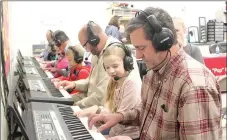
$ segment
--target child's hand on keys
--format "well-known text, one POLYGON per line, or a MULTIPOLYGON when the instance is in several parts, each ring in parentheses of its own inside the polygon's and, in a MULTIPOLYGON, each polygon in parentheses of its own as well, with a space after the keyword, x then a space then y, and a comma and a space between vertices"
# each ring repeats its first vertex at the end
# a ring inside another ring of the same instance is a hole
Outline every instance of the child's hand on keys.
POLYGON ((51 82, 59 82, 61 80, 57 78, 53 78, 55 79, 51 79, 51 82))
POLYGON ((93 106, 76 112, 74 112, 74 116, 75 115, 78 117, 89 117, 91 115, 96 113, 98 109, 98 106, 96 105, 93 106))
POLYGON ((55 68, 51 68, 50 71, 52 72, 56 72, 58 70, 55 68))

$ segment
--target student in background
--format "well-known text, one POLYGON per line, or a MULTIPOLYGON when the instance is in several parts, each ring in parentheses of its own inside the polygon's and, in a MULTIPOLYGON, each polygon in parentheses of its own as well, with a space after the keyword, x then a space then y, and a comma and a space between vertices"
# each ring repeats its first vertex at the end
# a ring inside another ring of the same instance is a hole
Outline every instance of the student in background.
MULTIPOLYGON (((111 78, 108 85, 104 102, 104 107, 95 105, 91 107, 75 113, 78 117, 89 117, 90 115, 102 113, 116 113, 116 112, 129 110, 135 107, 140 104, 141 100, 141 85, 142 83, 140 79, 139 75, 132 71, 133 69, 133 60, 131 51, 129 47, 122 45, 117 44, 107 48, 103 54, 103 65, 106 71, 111 78)), ((139 126, 134 126, 117 124, 109 130, 103 131, 103 135, 108 135, 111 137, 119 135, 131 136, 129 137, 133 138, 139 138, 139 126)))
MULTIPOLYGON (((57 82, 65 80, 70 81, 74 81, 82 79, 86 79, 89 75, 90 71, 90 68, 82 65, 84 57, 85 50, 83 49, 78 45, 74 46, 69 46, 67 50, 66 51, 66 57, 68 60, 70 67, 69 73, 67 77, 63 76, 53 79, 52 78, 52 82, 56 83, 57 82)), ((74 90, 76 89, 72 90, 68 90, 71 91, 68 93, 73 94, 78 93, 78 90, 74 90)))
POLYGON ((67 52, 65 51, 69 48, 68 47, 72 45, 70 40, 69 38, 64 31, 58 30, 54 32, 52 36, 53 36, 54 45, 58 48, 56 49, 62 52, 67 52))
POLYGON ((119 18, 121 17, 116 15, 112 17, 109 22, 107 28, 106 26, 105 33, 109 36, 111 36, 117 39, 122 42, 126 41, 124 40, 126 39, 122 37, 124 36, 120 33, 119 28, 120 30, 120 23, 119 18))
MULTIPOLYGON (((56 49, 57 51, 66 52, 66 50, 67 50, 69 46, 73 46, 68 36, 65 32, 61 30, 58 30, 54 32, 53 35, 53 40, 56 47, 56 49)), ((64 76, 68 76, 68 70, 69 68, 70 69, 70 66, 68 66, 68 69, 58 71, 59 74, 64 76)), ((77 46, 80 47, 82 48, 82 46, 77 46)))
POLYGON ((67 69, 68 65, 68 60, 65 55, 65 52, 59 52, 57 55, 57 60, 54 62, 47 64, 45 68, 42 69, 47 70, 48 70, 53 73, 54 78, 57 78, 61 76, 61 73, 58 72, 61 71, 63 69, 67 69))
POLYGON ((204 64, 204 62, 202 54, 199 48, 198 47, 187 42, 187 29, 183 20, 184 19, 182 19, 178 17, 174 17, 173 19, 174 25, 176 32, 177 36, 177 40, 180 46, 183 47, 184 51, 188 54, 193 58, 203 64, 204 64))
POLYGON ((48 42, 48 44, 46 46, 45 50, 40 54, 40 58, 43 58, 44 61, 50 61, 55 60, 56 56, 56 51, 53 40, 52 34, 53 34, 52 30, 48 30, 46 34, 46 38, 48 42))

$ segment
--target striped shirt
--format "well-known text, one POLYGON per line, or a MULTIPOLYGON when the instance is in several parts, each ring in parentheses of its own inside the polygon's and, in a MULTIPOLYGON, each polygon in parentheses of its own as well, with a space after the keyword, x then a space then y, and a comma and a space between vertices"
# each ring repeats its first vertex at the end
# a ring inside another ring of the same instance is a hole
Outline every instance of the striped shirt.
POLYGON ((203 65, 188 55, 181 48, 175 55, 171 57, 170 61, 157 72, 150 71, 144 76, 141 94, 142 103, 135 108, 124 112, 118 112, 123 114, 124 118, 123 124, 132 123, 135 125, 140 125, 140 140, 221 140, 221 95, 219 86, 213 74, 203 65))

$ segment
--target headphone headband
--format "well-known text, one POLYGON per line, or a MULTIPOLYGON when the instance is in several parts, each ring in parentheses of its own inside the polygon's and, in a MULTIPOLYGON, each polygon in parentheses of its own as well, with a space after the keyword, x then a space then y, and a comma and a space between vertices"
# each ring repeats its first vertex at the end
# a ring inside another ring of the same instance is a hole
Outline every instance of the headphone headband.
POLYGON ((136 18, 141 18, 139 17, 143 16, 146 18, 143 20, 147 21, 149 26, 152 30, 150 30, 151 34, 152 34, 152 38, 151 40, 153 45, 156 49, 156 50, 160 51, 164 51, 169 50, 172 46, 174 42, 174 36, 171 30, 167 28, 162 27, 154 14, 149 14, 145 11, 139 10, 141 11, 136 12, 135 17, 136 18), (152 32, 153 30, 154 32, 154 33, 152 32))

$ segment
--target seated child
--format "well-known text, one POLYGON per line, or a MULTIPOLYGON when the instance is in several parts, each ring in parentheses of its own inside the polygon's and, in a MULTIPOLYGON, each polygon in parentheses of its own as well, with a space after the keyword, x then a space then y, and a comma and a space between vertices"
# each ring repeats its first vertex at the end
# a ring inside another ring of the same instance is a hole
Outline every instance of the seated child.
MULTIPOLYGON (((69 64, 69 72, 67 77, 62 76, 52 80, 52 82, 57 82, 65 80, 70 81, 74 81, 82 79, 86 79, 89 76, 90 72, 90 67, 84 66, 82 65, 84 57, 84 55, 85 51, 79 46, 69 46, 69 47, 66 52, 66 56, 68 60, 69 64)), ((71 92, 69 89, 70 93, 70 94, 74 94, 79 92, 77 90, 73 89, 71 92)))
MULTIPOLYGON (((133 68, 133 59, 131 51, 128 47, 123 45, 118 44, 108 47, 103 54, 103 59, 104 67, 109 76, 111 77, 108 86, 105 100, 104 101, 104 107, 99 106, 95 105, 75 113, 78 117, 88 117, 96 113, 109 113, 120 112, 124 110, 129 110, 137 106, 141 103, 141 85, 142 83, 139 75, 139 71, 133 68)), ((134 139, 139 137, 139 126, 134 126, 118 124, 108 130, 101 133, 107 137, 111 137, 121 135, 129 136, 134 139)))
POLYGON ((58 52, 57 60, 54 62, 50 63, 46 65, 46 69, 45 67, 44 70, 48 70, 52 72, 55 79, 56 78, 57 78, 61 76, 60 72, 58 71, 61 71, 63 69, 67 69, 68 65, 68 59, 66 57, 64 52, 60 52, 59 54, 58 52))

